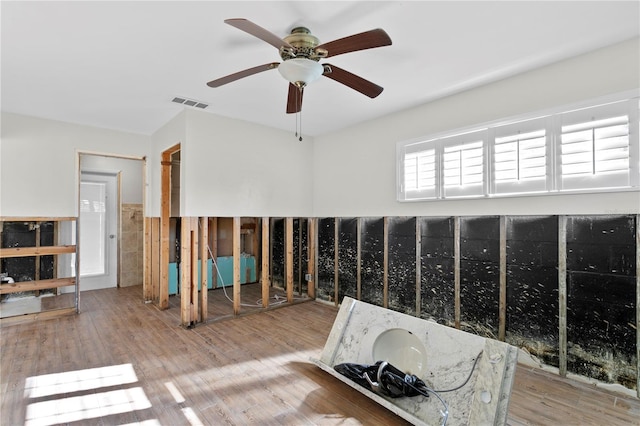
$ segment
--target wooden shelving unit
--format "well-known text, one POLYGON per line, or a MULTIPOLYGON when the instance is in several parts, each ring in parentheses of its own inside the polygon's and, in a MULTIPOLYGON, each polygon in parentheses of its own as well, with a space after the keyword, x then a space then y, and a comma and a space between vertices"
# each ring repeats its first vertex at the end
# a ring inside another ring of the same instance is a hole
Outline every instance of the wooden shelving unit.
MULTIPOLYGON (((13 271, 6 269, 4 259, 35 257, 33 279, 0 284, 0 296, 15 293, 34 292, 34 297, 40 297, 43 290, 57 289, 61 287, 74 286, 74 294, 66 297, 73 297, 73 306, 60 307, 55 303, 48 304, 52 308, 44 308, 40 312, 19 313, 15 315, 4 316, 0 320, 0 324, 4 324, 46 318, 75 313, 79 311, 79 292, 78 281, 75 276, 58 276, 60 272, 58 259, 60 255, 75 255, 75 274, 70 271, 69 275, 76 275, 79 268, 79 256, 77 243, 71 244, 58 244, 64 239, 70 239, 70 235, 63 237, 60 232, 62 223, 70 222, 66 229, 70 231, 75 228, 76 242, 77 240, 77 218, 73 217, 0 217, 0 274, 5 272, 11 275, 13 271), (5 226, 10 223, 19 223, 28 224, 30 229, 35 233, 35 245, 28 247, 4 247, 5 241, 4 235, 5 226), (40 230, 41 225, 53 222, 53 245, 41 245, 40 230), (53 256, 53 277, 41 278, 41 256, 53 256)), ((58 297, 60 292, 56 291, 53 297, 58 297)))

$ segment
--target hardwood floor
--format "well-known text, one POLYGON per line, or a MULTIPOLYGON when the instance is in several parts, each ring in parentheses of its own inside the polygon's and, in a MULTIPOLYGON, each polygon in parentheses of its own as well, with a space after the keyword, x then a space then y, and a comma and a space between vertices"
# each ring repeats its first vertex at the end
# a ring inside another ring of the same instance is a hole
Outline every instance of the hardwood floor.
MULTIPOLYGON (((142 288, 131 287, 82 293, 80 314, 45 321, 6 326, 1 328, 1 407, 0 422, 3 426, 68 424, 81 425, 141 424, 148 425, 283 425, 403 425, 404 421, 310 363, 309 358, 319 356, 338 310, 317 302, 302 303, 252 315, 207 324, 188 330, 180 327, 177 308, 162 311, 142 302, 142 288)), ((635 398, 604 391, 582 383, 560 378, 548 373, 519 366, 510 406, 509 425, 619 425, 640 424, 640 401, 635 398)))

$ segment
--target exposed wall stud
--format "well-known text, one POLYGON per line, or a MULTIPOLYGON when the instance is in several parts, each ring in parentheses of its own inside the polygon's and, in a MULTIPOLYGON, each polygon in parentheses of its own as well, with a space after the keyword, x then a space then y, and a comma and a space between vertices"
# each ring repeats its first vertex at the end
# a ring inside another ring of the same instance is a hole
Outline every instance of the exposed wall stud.
POLYGON ((217 261, 218 237, 218 217, 210 218, 209 231, 210 238, 206 241, 210 241, 209 248, 211 250, 210 255, 213 260, 212 283, 212 288, 217 288, 218 284, 219 270, 218 272, 217 261))
POLYGON ((191 251, 191 221, 187 218, 182 218, 181 223, 181 228, 180 267, 180 295, 181 317, 181 325, 187 327, 191 325, 192 318, 191 317, 191 299, 192 295, 191 290, 191 279, 192 271, 191 264, 192 260, 191 251))
POLYGON ((460 265, 461 265, 461 246, 460 217, 454 217, 454 325, 456 329, 460 329, 461 315, 461 306, 460 302, 461 288, 460 265))
POLYGON ((389 240, 388 236, 389 230, 389 218, 384 216, 383 221, 383 307, 388 309, 388 275, 389 253, 388 246, 389 240))
POLYGON ((356 243, 357 247, 356 259, 357 264, 356 267, 356 294, 357 300, 362 300, 361 293, 361 265, 362 243, 362 218, 358 217, 357 220, 357 230, 356 243))
POLYGON ((198 306, 198 258, 199 254, 198 245, 198 217, 188 218, 189 223, 190 237, 190 251, 191 261, 190 284, 189 291, 190 289, 190 324, 193 325, 198 321, 198 315, 199 311, 198 306))
POLYGON ((168 277, 170 241, 169 232, 170 234, 171 194, 171 179, 172 155, 180 150, 180 144, 177 144, 162 152, 161 161, 161 216, 160 257, 160 274, 158 304, 159 308, 166 309, 169 307, 169 277, 168 277))
POLYGON ((334 300, 335 306, 338 306, 340 302, 339 299, 339 234, 340 218, 334 218, 334 300))
POLYGON ((270 275, 269 276, 270 266, 269 246, 270 240, 270 219, 267 217, 262 217, 262 234, 261 238, 262 243, 261 254, 261 279, 262 303, 262 307, 264 308, 268 307, 269 303, 270 275))
POLYGON ((241 300, 241 217, 233 217, 233 250, 232 248, 233 255, 233 310, 235 315, 240 314, 241 300))
POLYGON ((199 321, 206 322, 208 317, 208 257, 209 259, 208 251, 209 229, 208 225, 210 221, 205 217, 201 217, 199 220, 200 224, 199 229, 199 238, 200 264, 201 287, 200 292, 199 315, 199 321))
POLYGON ((415 218, 416 224, 415 234, 416 244, 416 254, 415 261, 416 277, 415 275, 416 283, 416 301, 415 308, 417 317, 420 317, 421 311, 421 222, 418 217, 415 218))
POLYGON ((636 219, 636 396, 640 399, 640 214, 636 214, 636 219))
POLYGON ((317 259, 317 218, 308 218, 308 257, 307 272, 311 279, 311 280, 307 282, 307 293, 310 298, 315 299, 316 295, 315 288, 317 280, 317 273, 316 269, 317 259))
POLYGON ((558 233, 558 279, 559 301, 559 373, 562 377, 566 377, 567 371, 567 280, 567 216, 559 216, 558 233))
POLYGON ((293 290, 294 286, 293 279, 294 276, 293 271, 294 262, 293 249, 293 218, 288 216, 285 220, 285 256, 286 278, 285 284, 286 288, 287 300, 289 303, 293 303, 293 290))
POLYGON ((506 333, 506 316, 507 294, 507 252, 506 248, 507 242, 507 220, 505 216, 500 216, 500 233, 499 266, 500 270, 499 275, 499 322, 498 339, 501 341, 505 341, 506 333))

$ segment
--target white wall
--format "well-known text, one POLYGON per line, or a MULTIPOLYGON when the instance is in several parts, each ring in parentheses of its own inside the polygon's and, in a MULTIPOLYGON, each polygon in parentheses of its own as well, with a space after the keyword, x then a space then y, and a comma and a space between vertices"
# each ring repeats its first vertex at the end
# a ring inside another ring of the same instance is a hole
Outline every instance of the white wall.
POLYGON ((150 137, 11 114, 2 112, 2 138, 0 144, 0 216, 77 216, 78 152, 147 157, 147 215, 160 216, 160 160, 162 151, 182 142, 181 214, 185 216, 387 216, 497 214, 584 214, 640 212, 640 192, 479 200, 400 203, 395 200, 395 146, 397 142, 572 103, 640 87, 640 42, 636 39, 462 93, 329 135, 297 141, 291 133, 194 110, 186 110, 150 137))
POLYGON ((316 138, 313 151, 314 169, 314 216, 433 216, 442 215, 559 214, 639 213, 640 209, 640 191, 587 195, 557 195, 542 197, 419 202, 403 203, 396 201, 396 143, 510 117, 583 101, 616 93, 640 88, 640 39, 635 39, 494 83, 432 102, 413 109, 389 116, 328 135, 316 138))
POLYGON ((145 136, 66 123, 7 113, 2 113, 2 123, 0 149, 0 216, 17 217, 39 216, 66 217, 77 216, 77 202, 79 159, 79 152, 90 152, 140 157, 145 156, 149 148, 150 137, 145 136))
POLYGON ((306 138, 300 143, 291 132, 287 132, 194 110, 187 110, 187 135, 181 151, 182 191, 183 196, 181 210, 182 216, 245 216, 249 217, 272 216, 310 216, 312 212, 312 154, 313 138, 306 138))

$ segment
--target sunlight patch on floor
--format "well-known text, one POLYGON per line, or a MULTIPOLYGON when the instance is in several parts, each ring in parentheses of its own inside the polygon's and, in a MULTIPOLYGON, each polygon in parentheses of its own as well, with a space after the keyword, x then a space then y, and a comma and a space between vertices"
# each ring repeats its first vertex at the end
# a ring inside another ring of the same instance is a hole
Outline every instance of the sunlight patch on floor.
MULTIPOLYGON (((28 405, 26 409, 25 426, 46 426, 99 418, 151 408, 151 404, 141 386, 100 392, 99 389, 118 387, 138 382, 138 378, 131 364, 109 366, 28 377, 25 382, 25 399, 41 399, 28 405), (67 395, 81 393, 80 395, 69 396, 67 395)), ((159 424, 153 420, 143 423, 150 426, 159 424)))
POLYGON ((125 384, 136 383, 138 379, 131 364, 123 364, 119 365, 109 366, 36 376, 27 378, 25 384, 25 398, 36 398, 60 394, 65 394, 104 387, 118 386, 125 384))
POLYGON ((66 398, 62 398, 29 404, 26 411, 25 426, 47 426, 103 417, 150 408, 151 404, 141 387, 134 387, 125 389, 66 398))

